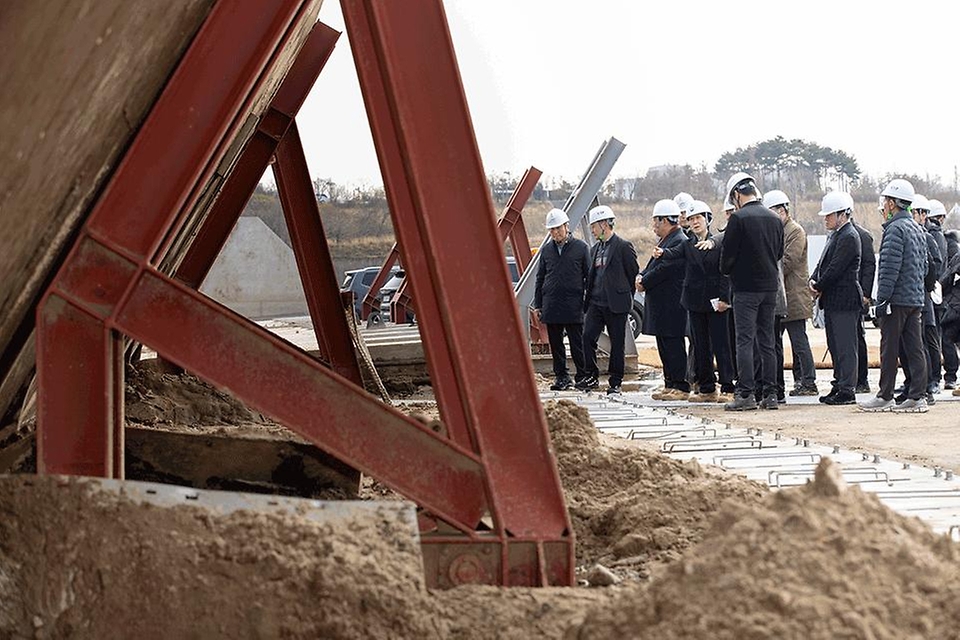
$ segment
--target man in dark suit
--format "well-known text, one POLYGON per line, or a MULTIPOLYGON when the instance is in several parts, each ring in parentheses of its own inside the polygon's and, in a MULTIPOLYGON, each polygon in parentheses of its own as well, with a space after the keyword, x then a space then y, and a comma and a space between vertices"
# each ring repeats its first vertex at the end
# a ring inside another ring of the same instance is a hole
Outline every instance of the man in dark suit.
MULTIPOLYGON (((852 224, 859 235, 861 244, 861 257, 859 271, 859 280, 863 296, 864 314, 873 303, 872 297, 876 270, 876 260, 873 243, 873 237, 870 232, 851 219, 852 224)), ((868 352, 865 337, 864 315, 862 312, 859 324, 858 339, 858 375, 855 393, 870 393, 868 378, 868 352)))
POLYGON ((555 208, 548 212, 545 225, 552 239, 541 249, 536 281, 534 303, 534 312, 538 320, 546 325, 552 354, 555 382, 550 389, 560 391, 570 389, 574 383, 568 376, 564 332, 569 339, 571 353, 576 370, 576 382, 581 381, 586 375, 582 348, 583 304, 585 285, 589 270, 589 250, 585 242, 573 237, 569 230, 569 218, 563 210, 555 208))
POLYGON ((587 376, 576 387, 585 391, 599 386, 599 373, 596 354, 599 336, 605 326, 611 343, 608 372, 609 376, 608 394, 619 394, 624 373, 625 341, 627 315, 632 307, 637 275, 639 270, 636 251, 632 244, 614 233, 615 215, 609 206, 597 206, 589 211, 590 230, 598 241, 592 250, 584 302, 586 308, 584 325, 583 346, 587 376))
MULTIPOLYGON (((654 399, 665 400, 685 400, 689 399, 690 385, 687 379, 687 357, 684 341, 687 324, 687 313, 681 305, 685 268, 685 259, 683 253, 672 253, 658 258, 652 257, 639 277, 638 287, 646 292, 642 331, 646 335, 655 336, 659 355, 663 366, 664 390, 658 394, 654 394, 654 399)), ((679 224, 680 208, 674 200, 662 199, 655 204, 653 212, 653 231, 660 239, 657 248, 665 251, 689 241, 679 224)))
POLYGON ((819 215, 823 217, 827 230, 831 232, 821 259, 809 282, 810 291, 818 298, 817 303, 823 311, 827 342, 834 363, 834 378, 831 392, 819 399, 822 403, 830 405, 856 405, 855 389, 857 380, 857 344, 858 326, 864 298, 859 281, 859 268, 861 257, 861 239, 850 221, 853 205, 852 197, 845 192, 831 191, 824 196, 819 215))

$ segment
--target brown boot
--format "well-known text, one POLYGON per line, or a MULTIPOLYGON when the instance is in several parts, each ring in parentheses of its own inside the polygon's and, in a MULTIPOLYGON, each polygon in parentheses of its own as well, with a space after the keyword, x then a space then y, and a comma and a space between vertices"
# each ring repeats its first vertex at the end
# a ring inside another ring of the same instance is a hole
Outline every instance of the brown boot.
POLYGON ((715 403, 719 401, 719 392, 715 389, 714 391, 706 393, 701 393, 691 394, 689 401, 692 403, 715 403))

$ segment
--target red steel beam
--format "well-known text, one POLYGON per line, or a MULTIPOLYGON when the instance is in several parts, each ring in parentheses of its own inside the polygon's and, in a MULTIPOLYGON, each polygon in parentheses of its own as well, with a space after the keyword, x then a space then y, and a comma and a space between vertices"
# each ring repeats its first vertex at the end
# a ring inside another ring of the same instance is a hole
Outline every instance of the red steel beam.
POLYGON ((535 167, 531 166, 524 174, 522 178, 515 188, 498 221, 498 228, 502 242, 510 240, 519 273, 523 273, 532 258, 532 254, 522 218, 522 212, 543 173, 535 167))
POLYGON ((475 139, 442 5, 438 0, 396 3, 367 0, 342 0, 342 4, 388 193, 403 206, 390 207, 418 307, 421 332, 435 390, 442 393, 442 416, 455 401, 486 468, 495 527, 499 534, 556 539, 571 533, 556 467, 549 450, 549 438, 496 226, 491 217, 492 202, 475 139), (449 357, 449 369, 438 371, 433 357, 441 350, 449 357), (465 239, 469 239, 469 251, 461 250, 465 239))
MULTIPOLYGON (((436 434, 423 425, 388 406, 364 390, 323 367, 300 350, 208 298, 150 269, 142 273, 129 298, 116 314, 116 325, 127 335, 155 349, 166 358, 244 400, 246 404, 300 433, 340 460, 372 476, 451 523, 474 528, 485 509, 483 470, 477 458, 436 434)), ((344 317, 341 306, 331 312, 344 317)))
POLYGON ((340 33, 321 22, 317 22, 272 101, 270 108, 275 119, 264 118, 242 152, 176 271, 176 278, 189 286, 198 289, 221 251, 238 219, 264 173, 267 169, 281 137, 297 113, 336 45, 340 33), (267 125, 272 125, 275 130, 271 131, 267 125), (279 114, 286 118, 276 118, 279 114))
POLYGON ((377 295, 390 276, 391 271, 393 266, 398 262, 400 253, 397 243, 394 243, 388 255, 367 292, 362 303, 361 312, 361 320, 367 320, 372 313, 379 313, 380 310, 377 295))
POLYGON ((342 312, 342 303, 334 266, 324 231, 317 201, 314 193, 296 123, 291 122, 277 150, 274 168, 280 199, 317 340, 321 359, 329 364, 336 373, 362 387, 362 378, 346 314, 342 312))

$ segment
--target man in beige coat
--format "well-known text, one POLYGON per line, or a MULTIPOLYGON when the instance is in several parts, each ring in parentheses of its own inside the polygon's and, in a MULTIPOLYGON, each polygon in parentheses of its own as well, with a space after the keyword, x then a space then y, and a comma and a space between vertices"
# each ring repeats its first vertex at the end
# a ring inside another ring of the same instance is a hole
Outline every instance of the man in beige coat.
POLYGON ((806 322, 812 315, 812 299, 807 289, 807 283, 809 279, 807 239, 804 229, 790 217, 790 200, 782 190, 771 190, 764 195, 762 204, 779 216, 784 226, 784 250, 782 264, 785 291, 787 300, 787 315, 782 321, 778 338, 781 354, 783 330, 788 332, 793 355, 794 389, 790 392, 791 396, 818 395, 815 366, 806 330, 806 322))

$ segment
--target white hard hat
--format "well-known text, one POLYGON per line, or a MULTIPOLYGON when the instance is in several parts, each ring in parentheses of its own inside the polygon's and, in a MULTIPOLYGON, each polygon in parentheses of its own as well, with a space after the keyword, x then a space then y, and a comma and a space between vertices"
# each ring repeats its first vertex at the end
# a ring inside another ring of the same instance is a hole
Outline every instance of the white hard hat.
POLYGON ((762 201, 763 206, 769 209, 777 206, 788 205, 791 204, 788 197, 782 190, 772 190, 764 194, 762 201))
POLYGON ((735 206, 730 199, 729 194, 724 198, 724 211, 727 212, 735 210, 735 206))
POLYGON ((853 207, 853 199, 851 195, 845 192, 839 191, 830 191, 822 198, 821 209, 818 216, 826 216, 832 213, 843 212, 851 212, 853 207))
POLYGON ((914 197, 911 203, 911 210, 917 210, 930 211, 930 204, 928 200, 923 195, 919 194, 914 194, 914 197))
POLYGON ((553 208, 547 213, 545 225, 547 230, 559 227, 569 222, 569 219, 566 213, 562 210, 558 208, 553 208))
POLYGON ((931 199, 928 201, 930 206, 928 216, 930 218, 942 217, 946 216, 946 211, 945 207, 942 202, 936 199, 931 199))
POLYGON ((693 216, 700 215, 704 216, 708 225, 712 220, 712 212, 708 204, 703 201, 698 200, 694 200, 690 210, 688 211, 687 216, 688 218, 693 216))
POLYGON ((912 202, 915 192, 913 185, 908 180, 898 178, 890 181, 881 193, 881 195, 895 199, 912 202))
POLYGON ((689 193, 683 192, 679 192, 673 199, 682 212, 689 214, 695 201, 689 193))
POLYGON ((754 179, 750 174, 743 172, 736 172, 727 182, 727 187, 726 192, 728 196, 732 194, 734 188, 743 183, 748 182, 755 183, 754 179))
POLYGON ((612 209, 608 206, 604 205, 600 205, 591 209, 589 212, 589 224, 593 224, 600 221, 615 219, 615 215, 612 209))
POLYGON ((677 203, 673 200, 669 199, 660 199, 655 205, 653 210, 652 217, 665 217, 667 218, 680 216, 681 210, 677 203))

